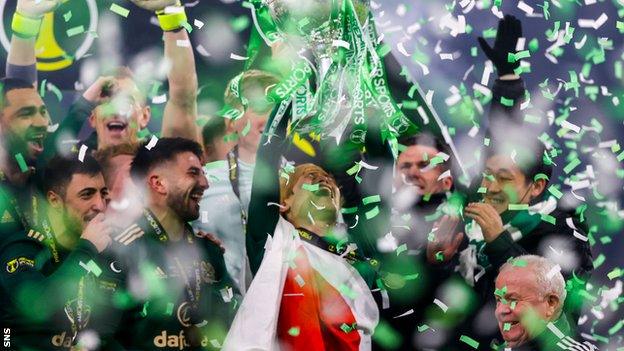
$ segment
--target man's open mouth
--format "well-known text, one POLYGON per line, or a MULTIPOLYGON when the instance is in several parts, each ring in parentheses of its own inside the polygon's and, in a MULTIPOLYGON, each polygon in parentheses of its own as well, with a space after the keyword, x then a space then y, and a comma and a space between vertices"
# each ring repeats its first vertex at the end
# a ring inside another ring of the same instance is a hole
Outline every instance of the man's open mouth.
POLYGON ((45 134, 41 133, 39 134, 30 134, 26 139, 27 142, 30 148, 38 152, 42 152, 43 151, 43 147, 45 136, 45 134))
POLYGON ((116 120, 115 120, 108 122, 106 125, 107 129, 112 132, 119 133, 125 131, 128 126, 128 124, 122 121, 116 120))
POLYGON ((320 183, 319 184, 319 188, 317 192, 316 193, 317 196, 329 196, 333 198, 334 196, 334 191, 332 187, 328 184, 322 182, 320 183))

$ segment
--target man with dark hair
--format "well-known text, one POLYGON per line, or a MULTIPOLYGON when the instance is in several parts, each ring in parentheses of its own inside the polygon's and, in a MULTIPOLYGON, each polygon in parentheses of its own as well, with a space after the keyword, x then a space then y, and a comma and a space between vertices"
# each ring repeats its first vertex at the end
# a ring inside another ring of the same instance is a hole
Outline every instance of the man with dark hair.
POLYGON ((24 349, 28 348, 43 349, 70 348, 76 331, 87 323, 89 319, 78 316, 78 309, 88 310, 90 306, 78 306, 82 302, 75 299, 80 284, 83 284, 89 273, 88 267, 110 243, 110 227, 104 216, 108 201, 108 194, 100 168, 94 159, 87 156, 83 160, 54 157, 46 168, 43 187, 47 205, 41 207, 40 225, 27 231, 17 231, 3 237, 0 243, 0 260, 6 267, 0 274, 1 294, 6 297, 1 309, 2 319, 6 327, 10 327, 14 343, 24 349), (33 298, 35 292, 45 298, 33 298))
MULTIPOLYGON (((79 97, 47 143, 49 158, 53 156, 53 151, 62 146, 58 151, 67 154, 75 146, 77 150, 84 145, 92 150, 120 143, 135 143, 142 137, 151 117, 151 111, 146 94, 127 67, 121 67, 109 75, 100 77, 79 97), (95 132, 89 139, 82 141, 79 145, 74 145, 80 130, 87 120, 95 132)), ((167 73, 169 94, 164 110, 162 132, 163 136, 181 136, 194 140, 199 138, 199 132, 195 123, 197 112, 197 79, 192 45, 180 45, 190 41, 187 31, 183 29, 188 20, 183 8, 178 0, 153 1, 131 0, 135 5, 150 11, 154 11, 163 31, 164 55, 170 66, 167 73)), ((60 5, 61 0, 36 1, 32 0, 19 0, 12 24, 13 34, 7 62, 7 76, 18 77, 36 85, 37 78, 35 44, 45 14, 53 11, 60 5)))
POLYGON ((202 128, 202 142, 204 150, 204 162, 208 163, 226 159, 228 152, 237 144, 233 141, 224 139, 227 133, 226 123, 224 118, 220 116, 213 116, 207 118, 205 123, 202 128))
POLYGON ((221 343, 232 317, 235 291, 225 268, 221 248, 202 236, 194 233, 188 222, 198 218, 201 195, 208 185, 202 170, 200 160, 202 153, 201 146, 193 141, 181 138, 161 138, 154 146, 146 144, 140 146, 132 162, 130 172, 133 180, 144 195, 144 208, 141 215, 130 226, 114 233, 111 249, 101 266, 112 268, 104 274, 120 281, 115 294, 124 293, 130 298, 128 304, 121 306, 114 304, 114 296, 104 297, 106 307, 98 310, 98 314, 111 314, 93 326, 107 343, 115 340, 126 349, 177 349, 189 347, 193 349, 215 349, 221 343))
MULTIPOLYGON (((463 230, 469 241, 468 247, 459 253, 459 270, 468 284, 474 286, 482 301, 475 305, 480 308, 473 317, 477 318, 480 310, 490 314, 494 304, 490 292, 494 290, 494 280, 499 267, 511 258, 527 254, 543 256, 558 265, 561 273, 568 280, 570 297, 564 307, 564 314, 571 325, 575 325, 579 316, 582 302, 581 293, 593 269, 591 251, 582 225, 575 214, 558 208, 556 198, 551 195, 552 191, 546 191, 552 171, 548 152, 540 142, 531 145, 521 141, 499 140, 491 144, 487 154, 485 169, 478 193, 482 200, 470 202, 464 207, 463 212, 466 222, 464 230, 452 224, 460 221, 455 216, 448 216, 443 219, 435 236, 443 240, 463 230)), ((489 337, 496 332, 496 328, 479 327, 475 319, 469 319, 463 332, 476 338, 489 337)))

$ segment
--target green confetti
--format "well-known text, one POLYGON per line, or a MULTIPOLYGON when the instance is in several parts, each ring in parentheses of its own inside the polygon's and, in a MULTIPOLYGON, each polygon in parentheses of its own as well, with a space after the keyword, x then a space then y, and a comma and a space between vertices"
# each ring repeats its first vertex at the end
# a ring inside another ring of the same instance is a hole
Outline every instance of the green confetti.
POLYGON ((43 79, 40 85, 39 90, 39 95, 43 98, 44 98, 47 90, 45 88, 47 83, 47 79, 43 79))
POLYGON ((369 220, 375 217, 379 214, 380 211, 378 206, 375 206, 374 208, 369 211, 368 210, 365 214, 366 219, 369 220))
POLYGON ((515 259, 514 258, 512 265, 516 267, 525 267, 527 266, 527 262, 525 260, 515 259))
POLYGON ((610 279, 608 280, 612 280, 616 278, 621 277, 624 273, 621 268, 616 268, 614 269, 606 275, 610 279))
POLYGON ((465 343, 475 349, 478 349, 480 343, 466 335, 461 335, 460 337, 460 341, 465 343))
POLYGON ((127 9, 117 4, 113 3, 112 3, 109 9, 114 13, 115 13, 123 17, 127 17, 130 11, 127 9))
POLYGON ((308 184, 306 183, 302 185, 302 189, 312 192, 318 191, 319 189, 319 184, 308 184))
POLYGON ((242 15, 231 20, 231 26, 233 30, 237 32, 241 32, 243 31, 249 26, 250 22, 249 17, 246 15, 242 15))
MULTIPOLYGON (((288 333, 289 335, 294 337, 299 336, 300 332, 300 328, 298 327, 291 327, 288 331, 288 333)), ((347 324, 342 324, 345 325, 347 324)))
POLYGON ((528 204, 508 204, 508 210, 512 211, 527 210, 528 210, 529 206, 528 204))
POLYGON ((341 211, 341 213, 346 214, 353 214, 357 212, 357 207, 353 207, 349 208, 343 208, 341 211))
POLYGON ((63 15, 64 21, 67 22, 72 18, 72 12, 71 10, 69 11, 64 14, 63 15))
POLYGON ((620 33, 624 34, 624 22, 618 21, 616 21, 616 27, 619 31, 620 33))
POLYGON ((170 303, 172 302, 168 303, 167 302, 167 306, 164 314, 168 315, 172 315, 174 307, 174 303, 170 303))
POLYGON ((436 252, 435 256, 437 261, 441 262, 444 261, 444 255, 442 251, 437 251, 439 252, 436 252))
POLYGON ((479 189, 478 187, 477 193, 482 194, 488 193, 487 192, 487 187, 480 187, 479 189))
POLYGON ((503 329, 505 331, 509 331, 511 327, 511 323, 506 322, 505 324, 504 322, 503 329))
POLYGON ((423 326, 419 326, 417 327, 418 331, 419 332, 423 332, 431 328, 426 324, 421 325, 423 326))
POLYGON ((484 30, 482 34, 483 38, 487 39, 491 38, 495 38, 496 36, 496 29, 492 28, 487 28, 489 29, 484 30))
POLYGON ((508 99, 504 97, 501 97, 501 104, 508 107, 512 107, 514 104, 514 100, 512 99, 508 99))
POLYGON ((581 164, 581 163, 580 159, 576 158, 574 158, 564 167, 564 171, 567 175, 579 165, 581 164))
POLYGON ((407 245, 405 244, 401 244, 403 245, 398 246, 396 250, 396 255, 398 256, 402 253, 406 251, 407 251, 407 245))
POLYGON ((250 132, 251 128, 251 122, 249 121, 247 121, 247 123, 241 132, 242 136, 245 136, 250 132))
POLYGON ((529 42, 528 47, 531 52, 536 52, 539 48, 539 42, 537 38, 534 38, 529 42))
POLYGON ((140 314, 142 317, 146 317, 148 313, 147 314, 147 309, 149 305, 150 302, 148 301, 144 303, 143 308, 140 314))
POLYGON ((377 48, 377 52, 380 58, 382 58, 386 56, 387 54, 391 52, 391 48, 390 46, 386 44, 382 44, 377 48))
POLYGON ((556 218, 550 215, 546 214, 541 214, 541 220, 549 223, 553 225, 557 224, 556 223, 556 218))
POLYGON ((552 185, 548 188, 548 190, 552 195, 558 199, 560 199, 563 195, 563 194, 556 186, 552 185))
POLYGON ((69 37, 72 37, 79 34, 84 33, 84 26, 80 25, 82 26, 73 27, 71 28, 66 31, 66 35, 69 37))
POLYGON ((604 255, 605 254, 599 254, 599 256, 593 261, 593 265, 594 269, 596 269, 602 265, 605 262, 606 258, 604 255))
POLYGON ((372 203, 379 203, 381 200, 380 195, 372 195, 374 196, 369 196, 364 198, 362 201, 364 205, 368 205, 372 203))
POLYGON ((608 332, 610 334, 608 335, 613 335, 617 333, 624 325, 624 320, 619 320, 614 326, 610 328, 608 332))
POLYGON ((28 171, 28 167, 24 158, 22 154, 21 153, 17 153, 16 155, 15 153, 15 158, 21 171, 22 172, 26 172, 28 171))

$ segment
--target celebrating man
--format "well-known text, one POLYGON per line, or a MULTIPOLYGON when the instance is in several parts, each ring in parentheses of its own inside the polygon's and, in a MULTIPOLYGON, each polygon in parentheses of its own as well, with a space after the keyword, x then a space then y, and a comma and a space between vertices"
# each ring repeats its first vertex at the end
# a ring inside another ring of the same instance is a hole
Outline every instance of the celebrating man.
POLYGON ((586 342, 582 344, 573 339, 576 335, 574 328, 562 314, 563 306, 567 294, 563 277, 559 271, 558 266, 543 257, 532 255, 524 255, 515 258, 502 266, 496 279, 496 289, 494 293, 496 300, 496 317, 500 332, 505 342, 501 349, 534 351, 547 350, 595 350, 594 346, 586 342))
POLYGON ((235 291, 225 268, 221 248, 204 238, 194 233, 188 222, 198 218, 201 195, 208 186, 201 168, 201 146, 193 141, 181 138, 161 138, 154 147, 141 145, 132 163, 131 174, 138 188, 144 192, 144 208, 141 216, 129 226, 113 235, 113 243, 101 265, 105 270, 105 275, 119 283, 113 296, 95 297, 98 307, 102 301, 106 304, 95 312, 100 323, 92 325, 106 342, 116 341, 127 349, 215 349, 219 347, 226 332, 233 312, 235 291), (127 303, 120 305, 113 300, 120 293, 128 297, 127 303))
POLYGON ((5 266, 0 277, 2 293, 6 298, 2 308, 2 320, 6 322, 6 326, 12 328, 13 342, 21 348, 52 349, 60 348, 69 349, 78 329, 88 324, 88 317, 80 318, 78 308, 88 310, 88 306, 78 306, 79 302, 75 299, 79 286, 83 284, 88 272, 85 267, 96 259, 97 255, 107 247, 110 241, 110 228, 104 216, 108 200, 108 194, 101 171, 95 160, 87 156, 82 162, 77 159, 53 158, 45 170, 44 190, 46 197, 47 210, 41 215, 39 228, 31 228, 27 231, 17 231, 3 237, 0 246, 0 258, 5 266), (45 298, 33 297, 33 292, 45 298))

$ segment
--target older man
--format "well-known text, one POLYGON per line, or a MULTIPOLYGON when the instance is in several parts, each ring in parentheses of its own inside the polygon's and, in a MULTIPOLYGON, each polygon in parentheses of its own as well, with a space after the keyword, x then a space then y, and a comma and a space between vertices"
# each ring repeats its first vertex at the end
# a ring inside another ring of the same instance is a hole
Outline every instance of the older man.
POLYGON ((573 339, 576 333, 566 318, 562 314, 563 307, 566 296, 565 282, 558 266, 544 257, 533 255, 523 255, 509 261, 502 266, 496 280, 496 288, 494 294, 497 300, 495 313, 501 335, 505 341, 502 348, 516 350, 557 350, 562 349, 591 350, 596 348, 588 342, 580 343, 573 339))

